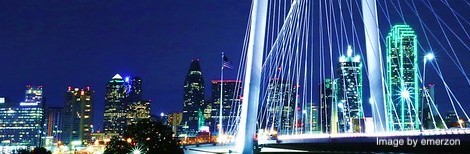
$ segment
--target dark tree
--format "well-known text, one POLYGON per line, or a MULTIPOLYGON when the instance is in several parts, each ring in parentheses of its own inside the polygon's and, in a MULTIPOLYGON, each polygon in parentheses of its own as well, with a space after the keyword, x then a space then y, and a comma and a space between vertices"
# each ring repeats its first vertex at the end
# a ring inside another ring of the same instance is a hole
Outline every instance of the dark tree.
POLYGON ((163 123, 159 122, 148 120, 140 120, 137 124, 128 126, 125 131, 123 135, 123 139, 113 138, 106 148, 105 153, 128 153, 137 148, 141 149, 143 153, 151 154, 158 153, 183 153, 183 151, 180 147, 179 143, 177 139, 173 137, 173 133, 170 127, 162 124, 163 123), (114 151, 119 150, 121 151, 114 151))
POLYGON ((104 154, 126 154, 130 152, 132 147, 133 146, 129 143, 120 138, 116 137, 113 137, 106 147, 106 151, 105 149, 104 154))
POLYGON ((52 154, 52 152, 50 151, 46 151, 48 150, 43 147, 40 147, 33 149, 34 150, 30 153, 33 154, 52 154))
POLYGON ((48 150, 43 147, 38 147, 36 148, 35 148, 31 151, 29 151, 25 149, 21 149, 16 152, 19 154, 52 154, 52 152, 50 151, 46 151, 48 150))

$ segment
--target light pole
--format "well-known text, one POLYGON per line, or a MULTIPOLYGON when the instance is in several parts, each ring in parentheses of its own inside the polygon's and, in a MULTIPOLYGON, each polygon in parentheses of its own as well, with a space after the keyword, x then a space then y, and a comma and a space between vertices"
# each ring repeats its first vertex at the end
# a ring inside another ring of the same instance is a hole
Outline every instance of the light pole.
MULTIPOLYGON (((425 76, 426 70, 426 62, 429 61, 433 60, 435 57, 434 53, 430 52, 425 55, 423 61, 423 78, 422 82, 423 90, 424 93, 423 94, 426 100, 426 102, 428 105, 428 106, 430 105, 428 99, 428 98, 426 94, 425 80, 426 74, 425 76)), ((421 115, 420 119, 421 125, 421 133, 423 130, 424 126, 423 122, 424 116, 423 118, 424 106, 422 102, 421 104, 421 115)))

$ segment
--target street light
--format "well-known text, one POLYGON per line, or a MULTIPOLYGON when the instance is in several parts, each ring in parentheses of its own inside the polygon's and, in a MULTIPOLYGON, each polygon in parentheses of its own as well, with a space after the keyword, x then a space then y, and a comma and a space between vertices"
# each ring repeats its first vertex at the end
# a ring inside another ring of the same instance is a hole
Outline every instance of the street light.
POLYGON ((431 53, 427 53, 425 56, 425 57, 426 60, 424 61, 429 60, 430 61, 434 59, 435 57, 434 53, 430 52, 431 53))
MULTIPOLYGON (((424 93, 424 97, 426 100, 427 105, 428 103, 429 108, 430 106, 427 95, 426 94, 427 91, 425 85, 425 80, 426 74, 425 76, 426 70, 426 63, 427 61, 431 61, 435 59, 435 56, 433 52, 429 52, 424 56, 423 63, 423 73, 422 88, 424 93)), ((420 117, 421 127, 421 131, 422 131, 424 126, 423 125, 424 121, 423 123, 424 118, 423 115, 424 104, 422 102, 421 104, 421 112, 420 117)))

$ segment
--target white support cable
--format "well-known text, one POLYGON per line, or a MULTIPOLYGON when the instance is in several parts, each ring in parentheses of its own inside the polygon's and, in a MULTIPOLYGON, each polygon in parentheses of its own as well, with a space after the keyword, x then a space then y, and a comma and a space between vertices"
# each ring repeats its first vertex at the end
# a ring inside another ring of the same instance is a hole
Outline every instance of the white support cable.
MULTIPOLYGON (((463 17, 451 7, 448 1, 445 1, 441 0, 442 3, 448 7, 451 11, 453 15, 458 22, 460 26, 465 33, 468 39, 469 37, 470 39, 470 37, 467 31, 460 20, 459 17, 463 17)), ((470 23, 463 18, 464 21, 469 25, 470 25, 470 23)), ((470 50, 466 50, 469 51, 470 51, 470 50)))
MULTIPOLYGON (((439 76, 444 84, 446 91, 447 94, 449 98, 453 109, 457 117, 457 119, 461 119, 460 118, 454 104, 454 102, 450 94, 449 90, 450 90, 447 85, 443 77, 442 73, 437 65, 437 67, 433 64, 435 63, 431 63, 433 67, 437 72, 439 76)), ((463 127, 461 126, 463 125, 459 124, 461 128, 463 127)))
MULTIPOLYGON (((454 100, 455 98, 455 100, 464 114, 467 119, 470 123, 470 119, 468 115, 463 108, 460 102, 456 97, 453 92, 449 87, 447 83, 447 81, 446 83, 442 77, 444 84, 445 88, 449 90, 448 91, 451 95, 454 100)), ((435 61, 435 65, 437 66, 437 69, 440 75, 441 77, 442 75, 442 73, 439 65, 437 61, 435 61)), ((434 63, 433 66, 434 68, 434 63)))
POLYGON ((445 22, 443 22, 441 18, 437 15, 432 6, 428 6, 424 1, 425 0, 421 0, 428 8, 429 9, 433 12, 434 16, 435 17, 440 28, 443 33, 445 38, 446 38, 447 44, 449 44, 449 46, 452 52, 456 58, 457 61, 459 65, 458 66, 459 68, 462 72, 464 76, 467 81, 467 82, 470 86, 470 80, 467 76, 465 72, 465 70, 460 62, 452 45, 450 44, 452 44, 449 39, 442 26, 443 23, 452 33, 453 34, 457 37, 459 41, 461 41, 463 45, 468 49, 466 50, 470 50, 470 49, 466 44, 466 43, 461 40, 460 37, 457 36, 453 30, 451 30, 445 22), (442 25, 441 22, 441 20, 442 21, 442 25))

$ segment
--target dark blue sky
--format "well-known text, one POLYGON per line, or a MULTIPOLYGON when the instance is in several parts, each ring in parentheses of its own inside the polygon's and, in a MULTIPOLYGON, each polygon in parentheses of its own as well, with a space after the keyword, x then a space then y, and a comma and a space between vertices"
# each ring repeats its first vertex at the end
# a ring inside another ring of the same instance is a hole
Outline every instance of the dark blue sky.
MULTIPOLYGON (((201 1, 188 1, 184 0, 168 1, 147 0, 138 2, 107 1, 0 1, 0 50, 1 56, 0 96, 7 96, 12 103, 17 103, 24 99, 25 86, 29 84, 38 85, 44 85, 44 95, 47 99, 47 103, 53 106, 64 106, 64 94, 68 86, 84 87, 89 86, 95 91, 95 122, 100 126, 103 115, 105 84, 117 73, 123 75, 142 76, 144 86, 144 97, 152 100, 152 113, 179 111, 182 109, 183 82, 192 59, 200 59, 206 84, 210 87, 210 80, 219 78, 220 55, 223 50, 230 59, 236 63, 240 54, 249 12, 250 1, 219 1, 215 0, 201 1)), ((236 72, 227 72, 227 76, 235 77, 236 72)))
MULTIPOLYGON (((204 0, 200 1, 190 0, 146 0, 137 2, 111 1, 41 1, 26 0, 22 1, 0 1, 0 96, 7 96, 12 103, 17 103, 24 99, 25 85, 44 85, 44 95, 51 106, 64 106, 64 94, 68 86, 81 87, 91 86, 94 91, 95 123, 101 128, 104 104, 104 95, 106 83, 117 73, 123 76, 139 76, 143 78, 144 97, 152 100, 152 113, 181 111, 182 107, 183 85, 184 79, 192 59, 200 59, 206 84, 206 89, 210 89, 210 80, 220 78, 220 55, 223 50, 234 65, 238 64, 251 2, 247 0, 204 0)), ((441 67, 449 69, 447 80, 467 109, 470 101, 468 90, 470 88, 443 50, 434 45, 441 67)), ((465 70, 470 70, 470 52, 461 45, 455 47, 465 70)), ((428 72, 427 81, 435 81, 439 97, 448 98, 436 73, 428 72)), ((452 5, 469 21, 469 4, 462 0, 452 5)), ((417 29, 418 38, 424 38, 423 32, 419 30, 419 21, 410 17, 409 24, 417 29)), ((237 71, 226 71, 226 78, 235 78, 237 71)), ((439 25, 430 25, 431 30, 440 32, 439 25)), ((392 23, 401 23, 400 19, 395 15, 392 23)), ((424 14, 422 18, 431 20, 430 14, 424 14)), ((387 21, 381 20, 379 25, 389 25, 387 21)), ((460 34, 468 45, 469 38, 460 34)), ((424 12, 426 7, 420 4, 419 9, 424 12)), ((405 10, 405 17, 413 15, 405 10)), ((468 23, 464 23, 466 30, 470 29, 468 23)), ((448 13, 442 17, 453 17, 448 13)), ((458 26, 456 22, 449 26, 458 26)), ((463 30, 455 30, 461 34, 463 30)), ((384 33, 389 30, 384 27, 384 33)), ((437 35, 442 39, 442 35, 437 35)))

